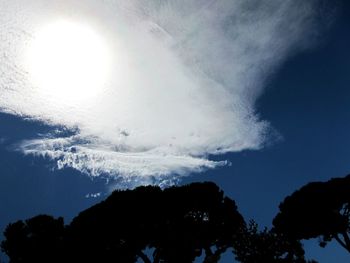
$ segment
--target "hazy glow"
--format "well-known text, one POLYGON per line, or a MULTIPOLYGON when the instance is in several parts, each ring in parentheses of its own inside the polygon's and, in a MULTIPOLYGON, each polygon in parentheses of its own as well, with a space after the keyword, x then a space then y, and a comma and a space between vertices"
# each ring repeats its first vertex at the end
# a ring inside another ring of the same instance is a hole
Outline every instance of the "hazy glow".
POLYGON ((0 111, 30 118, 54 126, 52 132, 20 142, 18 147, 23 153, 44 156, 56 161, 59 168, 71 167, 92 176, 107 175, 132 185, 158 182, 167 184, 184 175, 227 164, 226 160, 208 159, 213 155, 260 149, 271 140, 271 128, 268 122, 261 119, 254 105, 265 87, 270 76, 287 57, 308 45, 316 30, 315 12, 319 11, 318 0, 103 0, 62 0, 58 1, 36 0, 0 0, 0 111))
POLYGON ((74 103, 79 101, 93 98, 106 84, 110 70, 110 56, 109 51, 106 45, 98 35, 90 27, 80 24, 63 20, 47 25, 36 33, 33 40, 28 49, 26 59, 26 66, 34 85, 47 96, 52 96, 57 99, 63 99, 67 102, 74 103))

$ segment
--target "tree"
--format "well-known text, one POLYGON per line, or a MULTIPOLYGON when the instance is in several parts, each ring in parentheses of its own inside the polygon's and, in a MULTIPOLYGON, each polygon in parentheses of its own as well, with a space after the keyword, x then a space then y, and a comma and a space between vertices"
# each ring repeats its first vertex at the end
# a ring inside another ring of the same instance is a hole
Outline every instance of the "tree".
POLYGON ((123 191, 115 191, 104 201, 80 213, 68 226, 64 227, 62 218, 56 219, 49 216, 40 216, 24 221, 19 221, 8 226, 5 232, 5 240, 1 246, 3 251, 10 257, 11 263, 26 262, 134 262, 139 258, 146 263, 171 262, 193 262, 195 258, 205 252, 205 263, 211 263, 218 262, 222 253, 231 245, 235 235, 245 224, 244 220, 238 211, 234 201, 224 196, 223 192, 214 183, 195 183, 190 185, 179 187, 173 187, 163 190, 158 187, 149 186, 123 191), (153 250, 152 258, 144 252, 146 248, 153 250))
POLYGON ((350 227, 350 212, 349 208, 350 202, 350 175, 344 178, 338 178, 332 179, 326 182, 315 182, 307 184, 286 198, 279 206, 280 211, 274 219, 273 224, 276 230, 287 235, 292 238, 297 239, 307 239, 319 237, 322 248, 330 241, 334 239, 350 253, 350 240, 349 235, 350 227))
POLYGON ((20 221, 8 225, 4 233, 5 239, 1 245, 2 250, 9 256, 11 263, 34 262, 42 263, 47 262, 60 262, 61 252, 63 249, 63 243, 64 225, 63 218, 54 219, 52 216, 40 215, 24 221, 20 221))
MULTIPOLYGON (((117 258, 122 262, 133 262, 139 257, 145 262, 152 262, 143 251, 146 247, 153 248, 153 262, 193 262, 196 257, 201 255, 203 249, 206 254, 205 262, 217 262, 223 252, 232 245, 232 240, 236 232, 245 224, 243 218, 239 213, 234 202, 223 195, 222 191, 213 183, 195 183, 187 186, 173 187, 163 190, 158 187, 140 187, 134 190, 116 191, 105 201, 83 212, 73 220, 69 228, 73 240, 72 243, 78 244, 76 238, 80 239, 80 247, 75 247, 74 251, 86 250, 95 251, 96 255, 85 255, 90 259, 95 256, 106 255, 105 262, 109 262, 107 258, 117 258), (90 240, 99 240, 98 247, 90 240)), ((82 251, 77 254, 82 255, 82 251)))
POLYGON ((56 219, 50 216, 41 215, 25 221, 19 221, 8 226, 5 232, 5 240, 1 245, 2 250, 10 257, 10 263, 51 262, 101 262, 105 263, 116 262, 130 263, 138 260, 147 263, 190 263, 203 254, 203 263, 218 263, 221 256, 227 249, 233 249, 236 259, 243 263, 304 263, 304 252, 300 242, 287 240, 281 235, 268 230, 258 231, 256 223, 251 223, 247 226, 234 201, 224 196, 223 192, 213 183, 194 183, 189 185, 164 189, 152 186, 139 187, 133 190, 115 191, 105 200, 80 213, 69 225, 64 226, 62 218, 56 219))
POLYGON ((300 241, 286 238, 283 234, 275 232, 273 229, 269 231, 266 227, 261 231, 259 231, 257 223, 252 220, 243 230, 242 234, 235 240, 234 239, 233 251, 236 256, 236 260, 243 263, 260 263, 264 262, 275 263, 317 263, 314 261, 306 261, 304 255, 304 250, 300 241))

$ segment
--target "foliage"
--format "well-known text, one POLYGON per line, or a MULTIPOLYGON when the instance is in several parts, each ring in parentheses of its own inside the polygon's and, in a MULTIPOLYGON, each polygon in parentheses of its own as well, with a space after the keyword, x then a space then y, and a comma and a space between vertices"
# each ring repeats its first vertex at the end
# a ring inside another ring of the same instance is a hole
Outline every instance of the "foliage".
MULTIPOLYGON (((238 239, 234 240, 234 253, 238 261, 244 263, 257 263, 261 262, 278 263, 305 263, 307 262, 304 257, 304 251, 300 241, 286 238, 283 234, 277 233, 273 230, 269 230, 266 228, 259 232, 258 226, 254 221, 250 221, 248 226, 244 227, 242 233, 238 239)), ((307 261, 311 263, 316 261, 307 261)))
POLYGON ((306 239, 320 237, 320 245, 324 247, 330 240, 334 239, 350 253, 349 223, 350 217, 350 212, 349 208, 350 202, 350 176, 346 176, 348 177, 332 179, 327 182, 314 182, 306 185, 286 198, 280 205, 280 211, 273 221, 276 230, 296 239, 306 239))
POLYGON ((244 225, 243 217, 238 212, 234 201, 226 198, 216 185, 211 183, 196 183, 188 186, 168 188, 162 191, 159 187, 140 187, 132 191, 116 191, 104 202, 85 211, 74 219, 69 229, 73 237, 77 237, 84 242, 73 250, 88 249, 99 251, 96 256, 104 255, 108 258, 119 258, 123 262, 135 262, 135 256, 146 258, 142 251, 147 247, 154 248, 153 262, 192 262, 204 249, 209 252, 213 246, 220 251, 229 246, 230 241, 240 227, 244 225), (100 240, 97 248, 91 240, 100 240))
POLYGON ((139 258, 146 262, 152 262, 144 252, 145 248, 153 248, 153 262, 191 262, 204 251, 206 251, 205 262, 217 262, 221 254, 231 245, 231 241, 240 228, 245 224, 243 218, 238 211, 234 201, 224 196, 223 192, 213 183, 195 183, 190 185, 181 187, 174 187, 162 190, 158 187, 140 187, 134 190, 118 191, 113 192, 106 200, 80 213, 68 226, 64 227, 62 218, 56 219, 49 216, 38 216, 25 221, 19 221, 8 226, 5 232, 6 239, 2 244, 2 249, 10 258, 12 263, 23 262, 134 262, 139 258))
POLYGON ((6 240, 1 244, 2 250, 11 258, 11 263, 30 262, 47 262, 48 258, 53 259, 49 262, 60 262, 55 260, 61 255, 57 255, 63 250, 63 233, 64 227, 63 218, 54 219, 52 216, 41 215, 25 221, 26 222, 21 221, 8 225, 4 233, 6 240))
POLYGON ((8 226, 5 231, 5 240, 1 245, 2 249, 10 258, 11 263, 35 262, 40 263, 48 262, 52 263, 61 262, 121 262, 126 263, 140 261, 147 263, 191 263, 202 254, 204 263, 218 263, 225 250, 232 249, 238 261, 245 263, 305 263, 304 252, 300 242, 285 239, 284 236, 268 230, 259 231, 257 225, 252 222, 247 226, 234 201, 224 196, 223 192, 213 183, 194 183, 186 186, 168 188, 163 190, 158 187, 151 186, 141 187, 131 190, 113 192, 106 200, 82 212, 68 225, 64 226, 62 218, 55 219, 49 216, 42 215, 23 221, 19 221, 8 226))

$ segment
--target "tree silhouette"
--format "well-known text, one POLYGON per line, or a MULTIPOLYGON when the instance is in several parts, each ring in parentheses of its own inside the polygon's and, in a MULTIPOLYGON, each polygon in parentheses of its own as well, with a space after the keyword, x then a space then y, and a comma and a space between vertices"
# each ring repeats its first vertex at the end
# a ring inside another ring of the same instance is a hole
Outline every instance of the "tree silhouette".
POLYGON ((265 228, 260 232, 257 224, 253 220, 249 222, 248 226, 244 227, 242 234, 238 239, 234 240, 233 251, 238 261, 246 263, 256 263, 260 262, 277 263, 316 263, 316 261, 305 261, 304 252, 302 245, 298 240, 286 238, 283 234, 275 232, 274 230, 269 230, 265 228))
MULTIPOLYGON (((188 186, 178 187, 173 187, 163 190, 157 187, 140 187, 132 191, 116 191, 105 201, 85 211, 73 220, 69 228, 72 237, 83 240, 80 247, 76 247, 74 251, 90 249, 96 252, 97 259, 102 254, 106 256, 105 262, 109 262, 107 258, 117 258, 123 262, 134 262, 137 256, 141 258, 146 262, 151 262, 143 252, 146 247, 153 248, 153 262, 191 262, 205 250, 207 262, 212 262, 215 254, 218 258, 231 244, 237 230, 245 224, 243 218, 239 213, 234 202, 228 198, 224 197, 223 193, 214 183, 196 183, 188 186), (100 240, 98 247, 89 240, 100 240)), ((89 260, 93 255, 88 255, 89 260)), ((79 255, 84 254, 80 251, 79 255)))
POLYGON ((11 260, 11 263, 30 262, 59 262, 60 254, 63 249, 63 233, 64 227, 63 218, 54 219, 53 217, 44 215, 39 215, 24 222, 20 221, 9 225, 6 229, 4 233, 6 240, 2 242, 1 246, 3 251, 8 255, 11 260), (50 261, 46 260, 50 259, 50 261))
POLYGON ((255 223, 247 226, 234 201, 224 196, 223 192, 213 183, 206 183, 195 183, 185 186, 168 188, 163 190, 158 187, 151 186, 141 187, 131 190, 113 192, 106 200, 80 213, 68 226, 64 226, 62 218, 55 219, 50 216, 41 215, 25 221, 19 221, 8 226, 5 231, 5 240, 1 245, 2 249, 9 257, 11 263, 36 262, 101 262, 105 263, 114 262, 121 262, 126 263, 140 261, 147 263, 186 263, 193 262, 198 256, 203 256, 203 263, 218 263, 221 256, 227 249, 233 249, 236 259, 243 263, 305 263, 304 252, 299 241, 286 241, 283 236, 266 230, 259 232, 255 223))
POLYGON ((273 223, 277 231, 287 234, 290 237, 298 239, 320 238, 320 244, 323 248, 330 240, 334 239, 350 253, 349 223, 350 217, 349 203, 350 205, 350 176, 343 178, 338 178, 332 179, 327 182, 314 182, 306 185, 286 198, 280 205, 280 211, 273 221, 273 223))

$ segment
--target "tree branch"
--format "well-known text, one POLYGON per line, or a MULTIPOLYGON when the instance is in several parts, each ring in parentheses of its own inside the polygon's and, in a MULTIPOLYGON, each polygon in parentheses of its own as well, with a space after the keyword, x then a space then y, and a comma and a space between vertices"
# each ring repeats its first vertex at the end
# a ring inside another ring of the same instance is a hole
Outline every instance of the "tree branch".
POLYGON ((208 256, 212 256, 213 255, 212 251, 210 247, 206 247, 204 248, 206 256, 207 257, 208 256))
MULTIPOLYGON (((213 254, 209 247, 209 249, 210 253, 207 253, 206 254, 205 258, 203 262, 204 263, 215 263, 219 262, 220 259, 222 254, 227 250, 228 246, 224 246, 219 248, 214 252, 213 254)), ((207 252, 207 248, 206 251, 207 252)))
POLYGON ((139 253, 138 251, 138 256, 142 259, 144 263, 152 263, 149 258, 148 258, 146 254, 144 254, 141 250, 139 253))
POLYGON ((337 242, 344 248, 349 251, 344 241, 339 238, 338 234, 335 234, 334 237, 337 242))
POLYGON ((347 233, 345 232, 343 232, 342 235, 343 235, 346 246, 346 248, 350 253, 350 239, 347 233))
POLYGON ((160 253, 158 249, 155 249, 155 250, 153 254, 153 263, 159 263, 160 261, 160 253))

